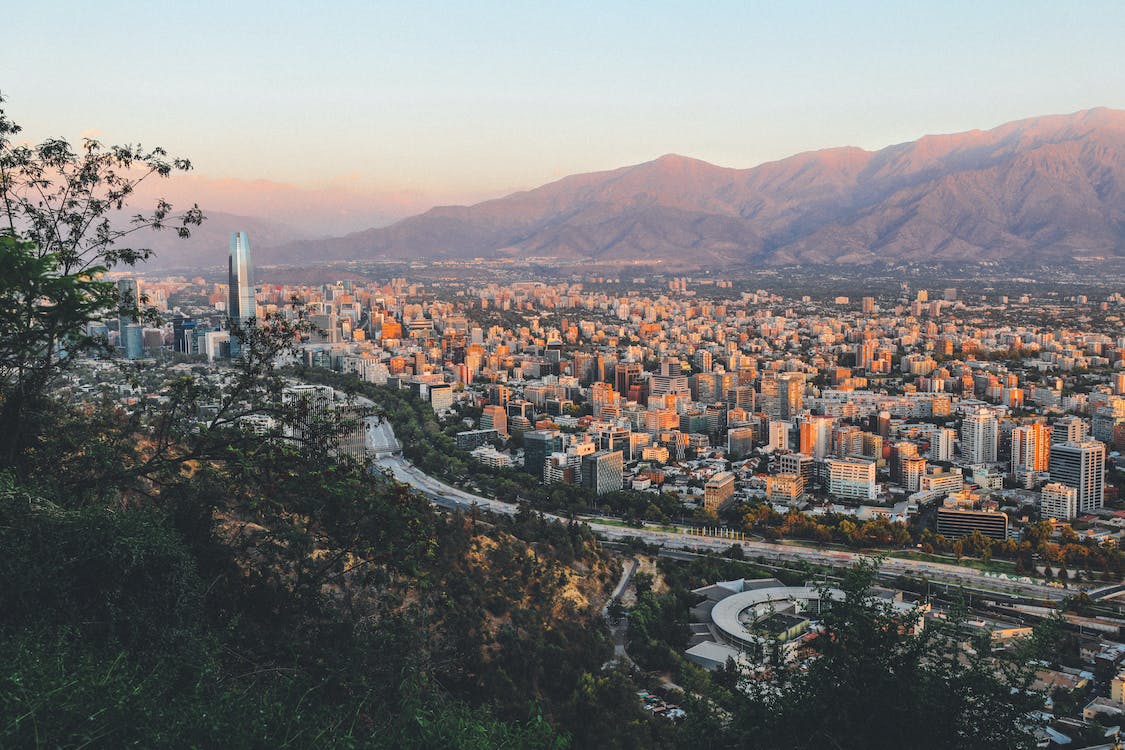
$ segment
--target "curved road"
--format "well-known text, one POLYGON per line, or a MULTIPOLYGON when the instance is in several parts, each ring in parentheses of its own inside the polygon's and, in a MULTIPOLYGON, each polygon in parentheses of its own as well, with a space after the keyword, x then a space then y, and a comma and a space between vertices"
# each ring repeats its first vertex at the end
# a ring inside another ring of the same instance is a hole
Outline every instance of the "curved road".
MULTIPOLYGON (((705 549, 719 551, 727 550, 733 545, 740 545, 748 557, 760 557, 780 563, 803 561, 820 565, 843 567, 871 558, 870 554, 787 546, 751 540, 740 541, 639 528, 623 527, 584 520, 587 525, 605 539, 617 541, 632 537, 670 549, 705 549)), ((885 574, 921 577, 986 593, 998 592, 1056 602, 1060 601, 1070 592, 1038 583, 1029 583, 989 577, 974 569, 946 564, 896 558, 884 558, 879 569, 885 574)), ((468 510, 474 505, 493 512, 510 515, 516 513, 516 505, 472 494, 446 484, 422 472, 402 457, 388 456, 376 460, 375 465, 389 471, 396 480, 410 485, 439 506, 468 510)), ((569 519, 543 512, 545 517, 565 522, 569 519)))

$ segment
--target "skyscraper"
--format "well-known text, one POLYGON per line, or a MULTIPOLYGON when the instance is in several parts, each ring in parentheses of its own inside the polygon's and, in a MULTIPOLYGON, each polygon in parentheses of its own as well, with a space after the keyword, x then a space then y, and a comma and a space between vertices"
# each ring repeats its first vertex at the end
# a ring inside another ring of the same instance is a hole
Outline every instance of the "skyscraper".
POLYGON ((232 232, 230 242, 228 283, 229 293, 228 313, 231 319, 243 325, 256 315, 255 289, 251 259, 251 251, 248 236, 245 232, 232 232))

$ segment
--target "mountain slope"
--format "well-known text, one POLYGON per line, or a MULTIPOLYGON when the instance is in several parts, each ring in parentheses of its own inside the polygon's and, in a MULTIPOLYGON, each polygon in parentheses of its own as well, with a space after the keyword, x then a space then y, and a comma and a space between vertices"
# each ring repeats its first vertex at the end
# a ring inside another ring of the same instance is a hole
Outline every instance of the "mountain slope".
POLYGON ((1073 114, 1024 119, 991 130, 932 136, 870 152, 852 147, 806 153, 740 171, 674 155, 616 170, 571 176, 535 189, 468 207, 439 207, 393 225, 328 240, 293 243, 266 254, 266 262, 311 258, 396 258, 549 257, 607 262, 658 261, 677 266, 728 264, 743 262, 867 262, 879 259, 985 260, 1016 257, 1033 260, 1095 254, 1125 255, 1125 112, 1097 108, 1073 114))

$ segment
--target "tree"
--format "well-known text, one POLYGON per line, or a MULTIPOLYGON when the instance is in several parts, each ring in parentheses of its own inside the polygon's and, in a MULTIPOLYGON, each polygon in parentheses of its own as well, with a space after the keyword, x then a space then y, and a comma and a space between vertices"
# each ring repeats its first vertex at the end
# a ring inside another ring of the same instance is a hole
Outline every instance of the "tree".
POLYGON ((121 241, 140 230, 172 228, 182 237, 189 237, 191 227, 200 225, 204 217, 197 205, 176 215, 172 205, 161 199, 151 212, 126 217, 121 215, 138 185, 152 177, 165 178, 174 172, 192 169, 187 159, 170 158, 163 148, 144 149, 141 145, 119 145, 106 147, 96 140, 86 139, 78 152, 65 139, 51 138, 36 146, 18 145, 11 139, 22 130, 0 109, 0 226, 11 235, 19 235, 32 242, 41 256, 52 255, 60 275, 88 273, 97 266, 133 265, 152 256, 150 248, 118 246, 121 241))
MULTIPOLYGON (((0 462, 10 466, 29 439, 28 428, 43 413, 44 401, 60 354, 58 346, 65 341, 70 350, 92 347, 98 343, 82 335, 82 328, 114 302, 114 286, 88 275, 58 274, 59 259, 55 254, 40 254, 34 244, 0 233, 0 462)), ((104 267, 94 267, 91 272, 98 274, 104 267)))
POLYGON ((21 129, 0 107, 0 259, 3 265, 0 277, 0 384, 0 462, 13 466, 39 433, 45 398, 66 359, 100 343, 83 335, 83 325, 118 302, 135 311, 141 300, 120 300, 112 285, 98 280, 101 274, 122 264, 131 266, 151 256, 149 248, 122 246, 125 239, 139 230, 172 228, 183 238, 204 219, 198 205, 174 215, 172 205, 161 199, 151 212, 125 216, 123 212, 139 184, 153 177, 161 178, 192 167, 186 159, 170 159, 164 149, 130 145, 106 147, 88 138, 77 152, 65 139, 51 138, 34 147, 14 142, 21 129))
POLYGON ((923 614, 919 609, 900 611, 872 594, 875 566, 864 564, 850 570, 839 588, 843 595, 830 598, 822 591, 821 631, 812 644, 816 657, 804 664, 776 669, 768 679, 746 680, 732 702, 723 707, 734 717, 732 743, 742 747, 781 748, 831 747, 844 749, 886 747, 938 748, 999 748, 1034 747, 1032 712, 1042 700, 1028 688, 1034 677, 1032 659, 1050 649, 1055 632, 1047 626, 1009 655, 993 655, 987 639, 975 638, 964 625, 965 610, 955 610, 948 621, 927 622, 921 632, 916 632, 923 614))

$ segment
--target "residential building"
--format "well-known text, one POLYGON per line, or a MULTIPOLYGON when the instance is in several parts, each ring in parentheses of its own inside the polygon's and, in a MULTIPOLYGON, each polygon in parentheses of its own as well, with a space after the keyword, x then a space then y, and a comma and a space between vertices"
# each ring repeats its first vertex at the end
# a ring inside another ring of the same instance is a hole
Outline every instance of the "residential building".
POLYGON ((862 459, 850 458, 842 459, 830 458, 825 461, 828 473, 828 492, 835 497, 845 499, 873 500, 877 498, 876 467, 875 462, 862 459))
POLYGON ((1017 427, 1012 430, 1011 441, 1011 471, 1017 474, 1047 471, 1050 457, 1051 433, 1051 428, 1042 423, 1033 424, 1017 427))
POLYGON ((992 463, 997 460, 998 423, 995 413, 988 409, 979 409, 964 418, 961 428, 961 454, 964 461, 971 464, 992 463))
POLYGON ((1062 483, 1077 490, 1078 513, 1084 513, 1102 508, 1104 500, 1105 445, 1095 440, 1084 440, 1080 442, 1055 443, 1051 446, 1050 453, 1049 473, 1052 481, 1062 483))
POLYGON ((711 477, 705 484, 704 506, 707 510, 716 511, 729 502, 734 495, 735 487, 735 475, 731 472, 720 472, 711 477))
POLYGON ((1043 518, 1051 518, 1064 521, 1070 521, 1078 515, 1078 497, 1077 490, 1060 482, 1052 482, 1042 486, 1041 495, 1040 511, 1043 518))

